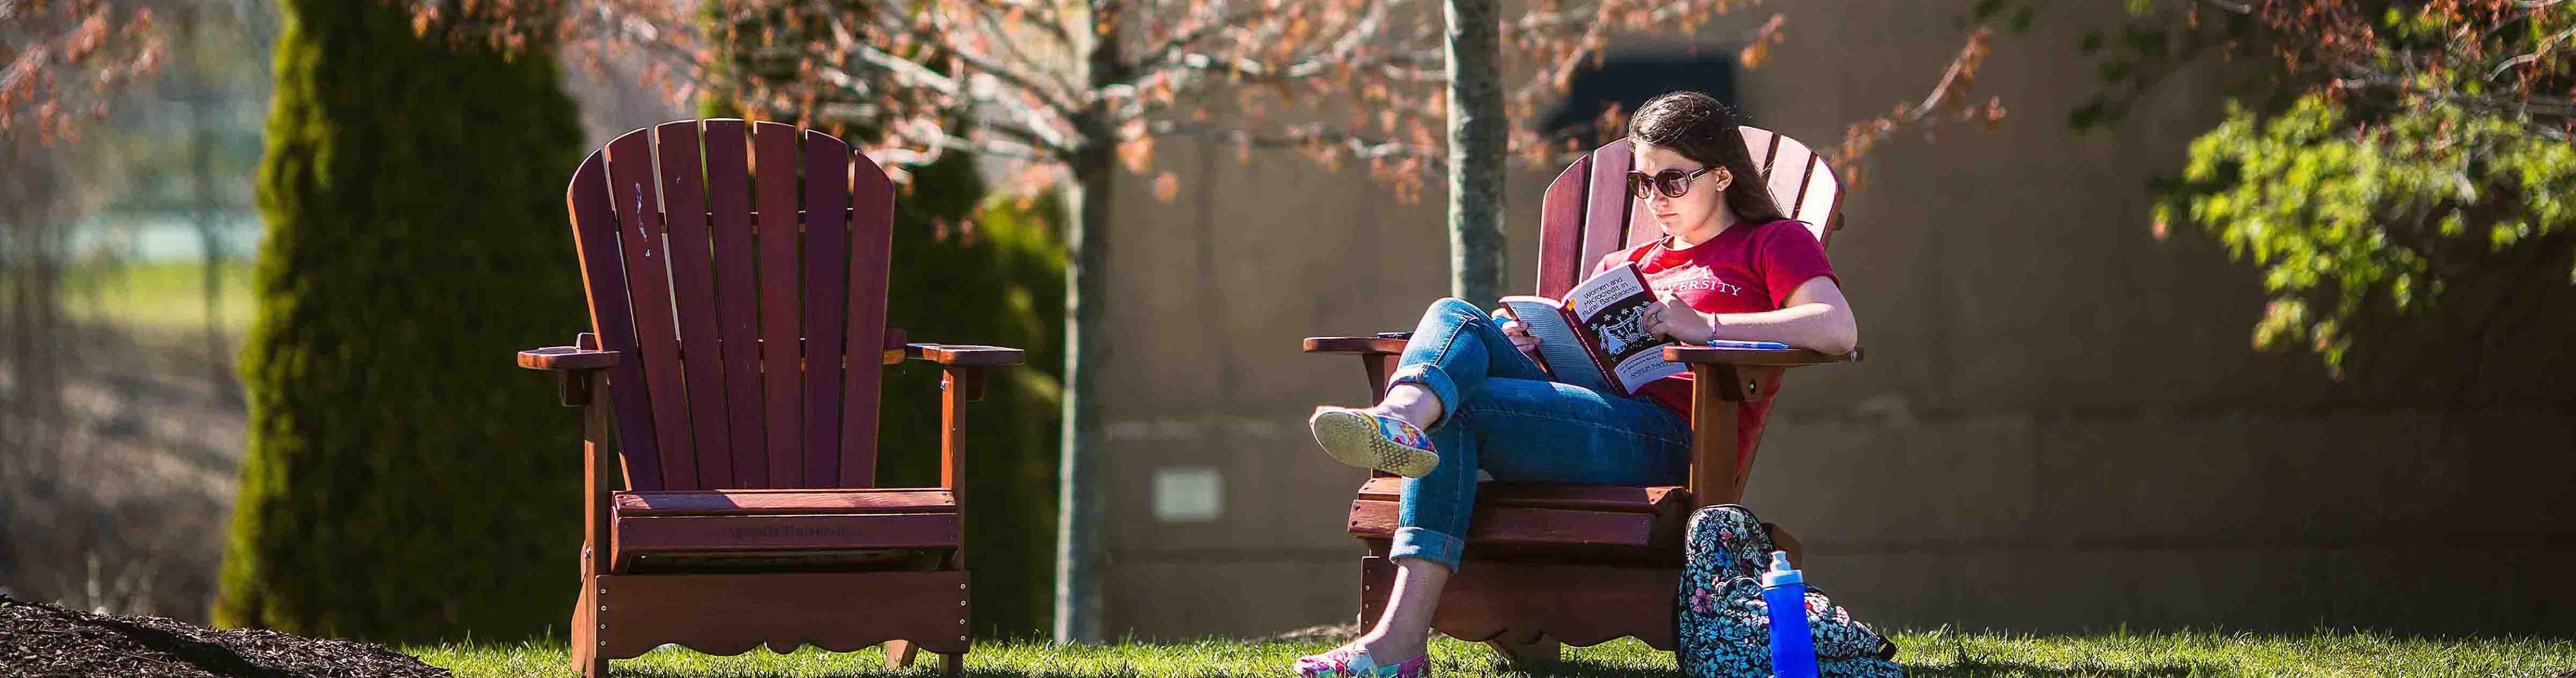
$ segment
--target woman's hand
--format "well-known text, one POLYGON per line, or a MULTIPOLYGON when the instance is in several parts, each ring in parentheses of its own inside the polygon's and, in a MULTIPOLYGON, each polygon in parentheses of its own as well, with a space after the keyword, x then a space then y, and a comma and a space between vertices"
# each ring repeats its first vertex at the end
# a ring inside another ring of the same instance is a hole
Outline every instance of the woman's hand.
POLYGON ((1646 308, 1646 330, 1651 334, 1667 337, 1675 341, 1689 345, 1705 344, 1711 339, 1714 329, 1708 316, 1701 314, 1670 292, 1659 292, 1655 303, 1646 308))
POLYGON ((1529 334, 1525 326, 1515 319, 1504 316, 1501 320, 1500 328, 1518 350, 1525 354, 1536 357, 1540 342, 1533 336, 1529 334))

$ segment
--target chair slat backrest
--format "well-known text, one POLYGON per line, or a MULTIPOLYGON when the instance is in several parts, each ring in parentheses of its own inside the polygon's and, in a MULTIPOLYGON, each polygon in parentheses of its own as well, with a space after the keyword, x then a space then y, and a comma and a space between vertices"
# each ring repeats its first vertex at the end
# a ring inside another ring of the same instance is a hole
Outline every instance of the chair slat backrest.
MULTIPOLYGON (((1537 294, 1553 297, 1565 294, 1605 255, 1660 238, 1660 231, 1642 216, 1642 203, 1626 195, 1625 175, 1634 167, 1633 142, 1623 139, 1603 146, 1569 166, 1550 186, 1543 198, 1537 294)), ((1740 128, 1755 165, 1765 173, 1764 180, 1785 215, 1804 221, 1822 244, 1840 227, 1841 187, 1832 169, 1806 145, 1783 135, 1752 127, 1740 128)))
POLYGON ((733 484, 743 487, 773 487, 765 436, 758 336, 759 297, 756 275, 746 127, 740 120, 707 120, 703 139, 705 176, 714 252, 717 345, 722 349, 722 372, 747 377, 723 380, 733 484))
POLYGON ((610 373, 609 388, 629 488, 641 490, 872 487, 894 191, 881 169, 829 134, 778 123, 717 119, 673 122, 624 134, 582 162, 567 193, 593 325, 603 347, 628 356, 610 373))

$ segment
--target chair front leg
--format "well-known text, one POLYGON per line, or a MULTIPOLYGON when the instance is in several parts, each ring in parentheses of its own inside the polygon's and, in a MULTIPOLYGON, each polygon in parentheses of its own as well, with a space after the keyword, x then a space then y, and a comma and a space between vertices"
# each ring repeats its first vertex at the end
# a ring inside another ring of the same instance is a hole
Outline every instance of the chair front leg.
POLYGON ((611 403, 606 402, 605 370, 588 370, 567 376, 567 381, 578 380, 585 385, 577 390, 586 396, 580 403, 584 424, 584 478, 583 485, 584 539, 580 557, 581 589, 577 599, 572 640, 581 645, 572 650, 572 662, 585 678, 600 678, 607 675, 608 661, 600 652, 608 631, 599 614, 607 603, 598 594, 603 591, 599 578, 610 570, 609 558, 613 548, 609 532, 610 502, 618 485, 619 461, 611 455, 609 441, 611 403))
POLYGON ((1806 562, 1803 543, 1790 533, 1788 529, 1773 523, 1763 523, 1770 535, 1775 548, 1788 553, 1790 562, 1802 568, 1806 562))
POLYGON ((1372 406, 1384 399, 1390 385, 1389 380, 1400 358, 1400 354, 1373 353, 1360 355, 1371 395, 1367 404, 1372 406))
POLYGON ((584 438, 585 476, 584 486, 585 542, 592 545, 590 566, 594 574, 607 574, 610 570, 608 556, 613 552, 610 529, 611 507, 614 492, 621 486, 621 462, 611 451, 611 406, 605 387, 605 372, 593 372, 587 376, 594 398, 584 406, 584 438))
POLYGON ((958 548, 951 555, 951 569, 965 570, 963 466, 965 462, 966 418, 966 404, 981 400, 984 392, 985 367, 981 365, 943 365, 942 370, 942 418, 941 449, 942 463, 941 486, 950 491, 960 511, 960 538, 958 548))
POLYGON ((1757 399, 1774 388, 1781 369, 1777 367, 1694 362, 1690 365, 1694 379, 1691 415, 1693 439, 1689 485, 1695 509, 1713 505, 1741 503, 1744 484, 1743 469, 1739 467, 1741 452, 1739 411, 1744 402, 1757 399))
MULTIPOLYGON (((981 400, 984 393, 985 365, 951 364, 943 366, 942 387, 942 485, 951 492, 959 509, 959 540, 949 559, 950 570, 962 571, 966 569, 965 509, 963 467, 965 459, 965 412, 967 403, 981 400)), ((913 660, 918 645, 910 642, 887 643, 889 668, 896 668, 899 651, 901 665, 908 666, 913 660)), ((942 676, 957 678, 963 674, 963 655, 959 653, 942 654, 942 676)))

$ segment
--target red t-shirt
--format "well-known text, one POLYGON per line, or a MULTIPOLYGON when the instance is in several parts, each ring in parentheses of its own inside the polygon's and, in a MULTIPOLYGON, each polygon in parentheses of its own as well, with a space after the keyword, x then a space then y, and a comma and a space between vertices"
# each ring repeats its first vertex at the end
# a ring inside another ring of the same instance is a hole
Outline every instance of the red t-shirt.
MULTIPOLYGON (((1819 277, 1837 280, 1820 244, 1802 221, 1780 220, 1757 226, 1735 225, 1724 230, 1710 240, 1679 250, 1667 249, 1668 238, 1605 256, 1592 270, 1593 275, 1622 263, 1635 262, 1653 290, 1676 293, 1684 303, 1703 313, 1745 313, 1777 310, 1785 306, 1788 296, 1808 280, 1819 277)), ((1640 392, 1688 419, 1692 376, 1687 372, 1647 384, 1640 392)), ((1739 466, 1749 461, 1772 401, 1767 397, 1740 405, 1739 466)))

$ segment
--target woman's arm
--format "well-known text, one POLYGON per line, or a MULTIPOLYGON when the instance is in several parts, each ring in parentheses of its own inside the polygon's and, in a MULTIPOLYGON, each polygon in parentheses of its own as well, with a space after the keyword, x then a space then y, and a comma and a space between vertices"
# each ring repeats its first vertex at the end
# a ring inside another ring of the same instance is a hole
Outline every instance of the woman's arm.
POLYGON ((1804 281, 1787 299, 1785 308, 1767 312, 1716 314, 1699 313, 1669 294, 1664 296, 1665 320, 1648 330, 1691 344, 1703 344, 1712 339, 1777 342, 1830 354, 1845 354, 1857 346, 1857 324, 1839 287, 1832 278, 1820 276, 1804 281))

